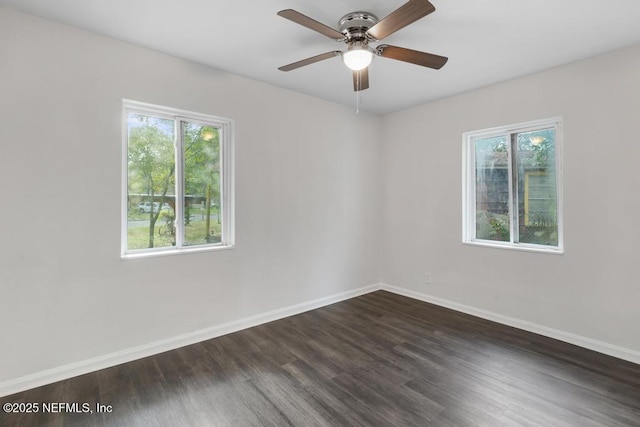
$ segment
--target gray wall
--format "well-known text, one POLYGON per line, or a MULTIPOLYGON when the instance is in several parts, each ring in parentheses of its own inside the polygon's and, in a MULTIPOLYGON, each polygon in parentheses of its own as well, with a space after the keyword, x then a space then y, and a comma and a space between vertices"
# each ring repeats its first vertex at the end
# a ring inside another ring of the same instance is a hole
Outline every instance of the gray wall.
POLYGON ((640 108, 640 46, 583 61, 428 104, 385 117, 381 161, 385 166, 383 197, 382 281, 388 284, 632 350, 640 351, 639 312, 640 289, 637 271, 640 209, 638 162, 640 158, 640 147, 637 128, 640 108), (462 132, 556 116, 564 116, 564 192, 565 254, 560 256, 463 245, 461 233, 462 221, 462 132), (424 284, 424 272, 432 273, 433 285, 424 284))
POLYGON ((0 250, 0 322, 4 327, 0 357, 0 383, 29 374, 166 339, 224 323, 374 284, 378 281, 379 224, 378 117, 260 83, 87 32, 0 8, 0 142, 0 164, 2 239, 0 250), (233 118, 236 125, 236 249, 231 250, 129 261, 120 260, 122 98, 233 118))

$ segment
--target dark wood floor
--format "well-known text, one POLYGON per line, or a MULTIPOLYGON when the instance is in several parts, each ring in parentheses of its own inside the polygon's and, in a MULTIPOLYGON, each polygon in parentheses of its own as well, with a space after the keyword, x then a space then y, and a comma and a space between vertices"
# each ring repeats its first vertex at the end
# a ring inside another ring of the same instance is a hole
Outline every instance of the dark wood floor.
POLYGON ((39 403, 41 413, 44 403, 88 403, 93 413, 0 414, 0 426, 71 425, 148 426, 214 425, 333 426, 361 425, 370 426, 500 426, 504 425, 577 426, 640 426, 640 366, 546 338, 411 299, 380 291, 288 318, 162 354, 74 378, 0 399, 0 403, 39 403), (111 413, 96 413, 96 403, 113 406, 111 413))

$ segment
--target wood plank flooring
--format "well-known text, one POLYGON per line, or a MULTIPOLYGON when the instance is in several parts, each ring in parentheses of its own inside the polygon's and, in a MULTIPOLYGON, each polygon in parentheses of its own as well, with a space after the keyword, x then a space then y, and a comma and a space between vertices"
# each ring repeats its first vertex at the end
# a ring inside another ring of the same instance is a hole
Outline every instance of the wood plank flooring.
POLYGON ((183 348, 9 396, 0 399, 0 403, 39 403, 39 414, 0 414, 0 426, 262 426, 640 426, 640 366, 550 339, 390 293, 381 291, 183 348), (43 414, 43 405, 54 402, 88 404, 93 413, 69 413, 66 407, 60 412, 43 414), (111 405, 112 412, 97 413, 95 404, 111 405))

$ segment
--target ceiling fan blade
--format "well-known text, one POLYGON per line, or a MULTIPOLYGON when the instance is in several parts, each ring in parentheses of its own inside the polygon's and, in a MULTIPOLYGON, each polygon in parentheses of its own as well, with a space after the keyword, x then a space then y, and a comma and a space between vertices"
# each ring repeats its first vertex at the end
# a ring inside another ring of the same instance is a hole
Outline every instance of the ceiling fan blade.
POLYGON ((303 14, 292 9, 286 9, 278 12, 277 14, 298 24, 315 31, 328 37, 335 40, 341 41, 345 39, 345 35, 332 28, 325 25, 303 14))
POLYGON ((410 0, 402 6, 391 13, 365 32, 376 40, 381 40, 386 37, 410 24, 435 11, 435 7, 427 0, 410 0))
POLYGON ((358 71, 353 71, 353 79, 354 91, 361 91, 369 88, 369 82, 368 67, 358 71))
POLYGON ((377 47, 377 53, 383 57, 402 61, 435 69, 439 69, 443 67, 449 59, 446 57, 405 48, 387 45, 381 45, 377 47))
POLYGON ((289 71, 308 65, 327 59, 332 58, 336 56, 339 56, 343 53, 340 51, 331 51, 301 60, 284 66, 277 68, 282 71, 289 71))

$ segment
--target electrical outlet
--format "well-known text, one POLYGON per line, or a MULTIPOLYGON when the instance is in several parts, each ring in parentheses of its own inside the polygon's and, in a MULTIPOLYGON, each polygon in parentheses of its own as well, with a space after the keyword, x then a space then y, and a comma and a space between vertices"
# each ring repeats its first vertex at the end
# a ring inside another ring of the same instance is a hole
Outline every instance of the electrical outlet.
POLYGON ((432 282, 432 280, 431 273, 427 272, 425 272, 425 284, 431 284, 432 282))

